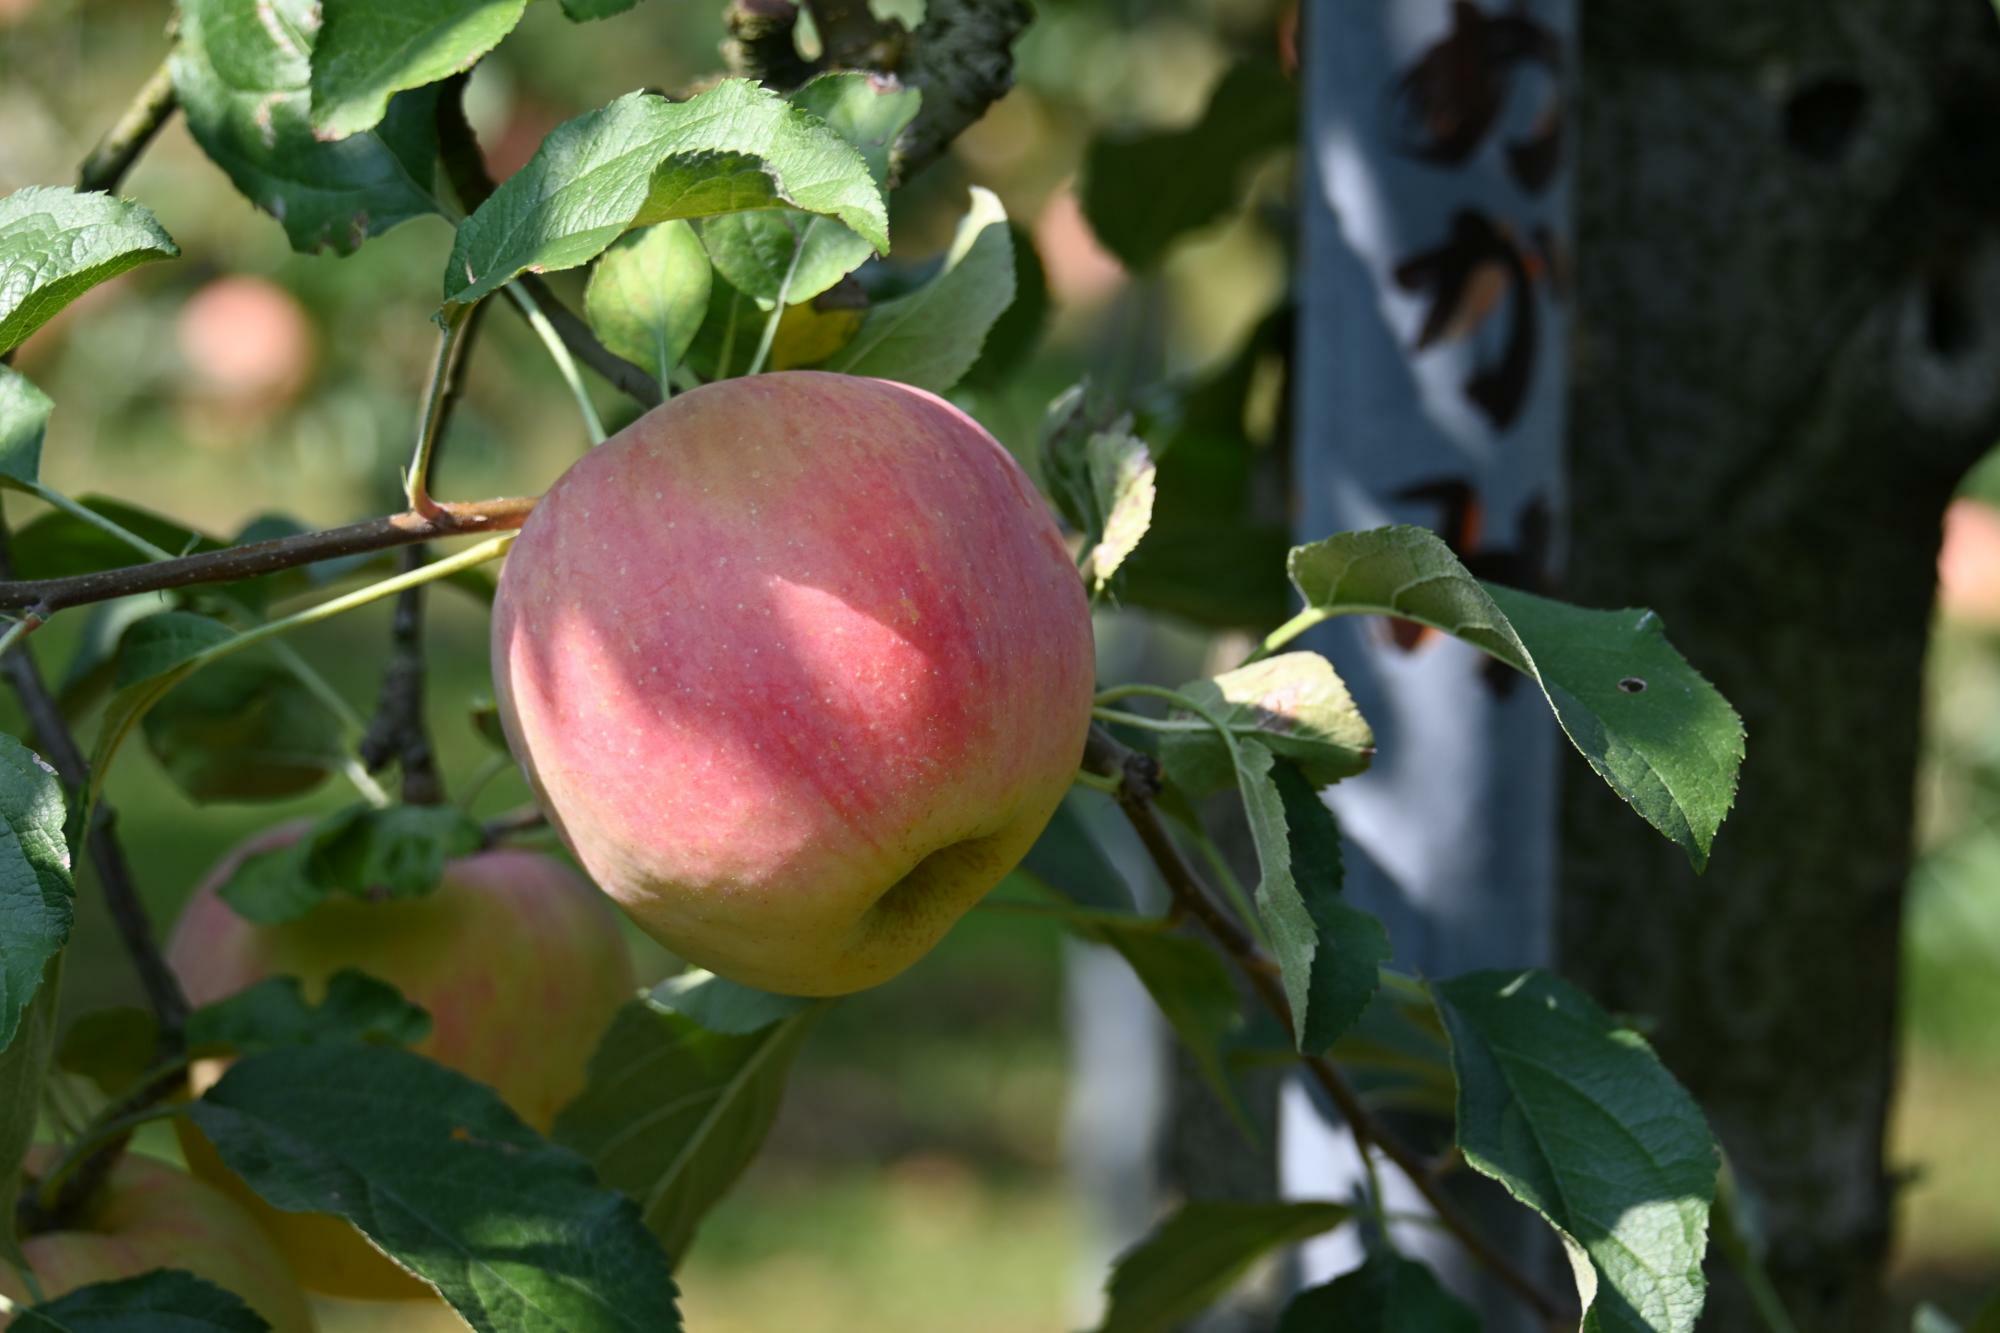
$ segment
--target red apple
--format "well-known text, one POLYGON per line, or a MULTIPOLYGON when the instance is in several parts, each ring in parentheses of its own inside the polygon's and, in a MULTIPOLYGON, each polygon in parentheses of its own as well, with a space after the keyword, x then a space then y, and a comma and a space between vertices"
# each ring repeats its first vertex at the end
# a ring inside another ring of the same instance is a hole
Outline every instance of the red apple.
MULTIPOLYGON (((189 1271, 238 1295, 270 1324, 275 1333, 310 1333, 314 1326, 304 1296, 283 1255, 256 1222, 222 1192, 162 1162, 129 1153, 119 1161, 94 1206, 69 1229, 24 1237, 21 1248, 46 1298, 53 1299, 82 1286, 134 1277, 155 1269, 170 1268, 189 1271)), ((0 1293, 19 1303, 29 1299, 25 1285, 11 1268, 0 1265, 0 1293)), ((30 1154, 30 1172, 49 1169, 56 1155, 47 1147, 30 1154)), ((13 1321, 0 1315, 0 1329, 13 1321)))
MULTIPOLYGON (((304 826, 294 823, 269 832, 234 851, 194 893, 169 939, 168 959, 195 1005, 213 1002, 270 976, 297 976, 315 1001, 334 972, 353 967, 390 983, 432 1015, 432 1033, 415 1050, 490 1086, 527 1122, 546 1131, 560 1107, 582 1089, 588 1057, 616 1009, 635 994, 636 984, 616 915, 590 885, 552 857, 519 850, 493 850, 450 863, 436 892, 414 900, 329 899, 302 917, 280 925, 258 926, 237 915, 216 893, 245 856, 297 839, 304 826)), ((242 1199, 278 1238, 306 1286, 330 1294, 374 1299, 428 1295, 430 1289, 383 1258, 340 1218, 279 1212, 257 1201, 191 1125, 178 1125, 191 1169, 242 1199)), ((219 1070, 197 1070, 197 1083, 214 1080, 219 1070)))
POLYGON ((1045 505, 1007 452, 970 418, 930 393, 888 382, 801 370, 716 382, 656 408, 573 466, 537 506, 505 563, 493 618, 493 675, 506 732, 544 808, 584 867, 642 928, 687 959, 743 983, 788 994, 834 995, 880 983, 918 959, 1025 854, 1070 784, 1081 756, 1094 689, 1090 611, 1075 566, 1045 505))

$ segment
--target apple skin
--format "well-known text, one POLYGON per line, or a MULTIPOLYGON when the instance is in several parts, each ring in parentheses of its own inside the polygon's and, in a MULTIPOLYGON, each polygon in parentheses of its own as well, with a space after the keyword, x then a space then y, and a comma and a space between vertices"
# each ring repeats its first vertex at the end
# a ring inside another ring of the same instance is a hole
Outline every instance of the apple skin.
MULTIPOLYGON (((274 1333, 312 1333, 314 1323, 304 1295, 283 1254, 250 1216, 224 1193, 160 1161, 128 1153, 116 1165, 96 1206, 74 1229, 41 1233, 24 1239, 21 1248, 46 1297, 52 1299, 86 1285, 135 1277, 160 1267, 186 1270, 238 1295, 271 1325, 274 1333)), ((0 1265, 0 1293, 17 1302, 27 1302, 27 1290, 14 1270, 0 1265)), ((53 1166, 54 1152, 45 1146, 30 1154, 31 1172, 53 1166)), ((0 1329, 12 1323, 11 1316, 0 1316, 0 1329)))
MULTIPOLYGON (((298 976, 309 999, 318 1001, 330 976, 350 966, 390 983, 432 1015, 432 1032, 414 1050, 492 1087, 527 1122, 543 1132, 584 1084, 588 1057, 618 1007, 636 994, 637 985, 616 914, 600 894, 557 859, 524 850, 495 850, 450 862, 438 890, 419 899, 383 902, 354 898, 328 899, 301 918, 277 925, 258 925, 238 916, 216 892, 244 857, 294 841, 308 827, 302 822, 280 826, 240 846, 221 862, 189 900, 167 944, 167 959, 194 1005, 212 1003, 271 976, 298 976)), ((434 1296, 431 1288, 387 1260, 339 1217, 283 1212, 266 1205, 227 1167, 199 1131, 183 1118, 175 1123, 191 1171, 237 1198, 278 1240, 305 1286, 326 1294, 367 1300, 434 1296)), ((213 1061, 195 1070, 197 1093, 221 1075, 213 1061)))
POLYGON ((583 457, 540 500, 505 562, 492 621, 493 672, 502 725, 544 809, 586 871, 644 930, 686 959, 746 985, 794 995, 838 995, 881 983, 916 961, 1027 852, 1075 776, 1089 723, 1095 664, 1089 608, 1076 568, 1045 505, 1008 453, 970 418, 931 393, 884 381, 797 370, 716 382, 671 399, 583 457))

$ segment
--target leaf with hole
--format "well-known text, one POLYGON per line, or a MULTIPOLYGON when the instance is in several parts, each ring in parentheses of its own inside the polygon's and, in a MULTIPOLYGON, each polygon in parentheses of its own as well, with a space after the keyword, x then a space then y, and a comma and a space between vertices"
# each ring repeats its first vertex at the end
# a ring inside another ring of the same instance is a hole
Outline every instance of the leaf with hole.
POLYGON ((352 1222, 381 1250, 434 1287, 472 1327, 484 1333, 666 1333, 681 1327, 668 1261, 631 1202, 595 1181, 589 1162, 538 1137, 489 1088, 395 1046, 331 1043, 278 1048, 239 1059, 188 1112, 228 1166, 268 1203, 287 1212, 334 1213, 352 1222))
POLYGON ((1293 550, 1287 567, 1308 608, 1297 623, 1355 613, 1395 615, 1454 635, 1528 676, 1540 686, 1568 737, 1597 773, 1646 820, 1682 848, 1697 871, 1704 867, 1717 830, 1731 805, 1744 752, 1743 724, 1724 698, 1671 647, 1658 616, 1647 610, 1596 611, 1476 581, 1440 538, 1423 528, 1398 526, 1344 534, 1293 550))
POLYGON ((141 264, 178 256, 179 249, 148 209, 134 202, 99 193, 83 193, 67 188, 30 186, 0 198, 0 353, 9 352, 81 293, 141 264))
POLYGON ((1618 1026, 1581 991, 1545 973, 1495 970, 1433 983, 1431 991, 1450 1036, 1458 1089, 1456 1140, 1468 1163, 1543 1216, 1564 1240, 1586 1312, 1584 1333, 1686 1333, 1694 1328, 1706 1292, 1702 1266, 1720 1158, 1704 1116, 1639 1035, 1618 1026))

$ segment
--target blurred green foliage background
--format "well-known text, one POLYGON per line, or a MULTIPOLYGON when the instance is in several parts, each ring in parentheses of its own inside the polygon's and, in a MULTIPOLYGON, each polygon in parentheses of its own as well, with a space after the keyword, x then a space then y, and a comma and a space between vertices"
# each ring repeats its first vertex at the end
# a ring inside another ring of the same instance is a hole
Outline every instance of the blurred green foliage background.
MULTIPOLYGON (((1048 923, 982 910, 904 979, 838 1007, 806 1050, 770 1148, 705 1229, 681 1276, 690 1325, 711 1333, 780 1329, 1024 1333, 1085 1323, 1098 1275, 1083 1270, 1082 1217, 1060 1167, 1065 1068, 1060 945, 1048 923)), ((172 123, 125 186, 157 213, 185 254, 97 289, 28 343, 17 363, 56 399, 44 479, 70 494, 110 494, 226 536, 264 514, 326 524, 392 509, 435 334, 430 322, 450 231, 435 217, 407 224, 345 259, 293 255, 277 225, 243 201, 172 123)), ((971 182, 993 188, 1034 245, 1050 289, 1044 335, 1025 359, 960 397, 1018 451, 1050 397, 1083 374, 1128 393, 1224 363, 1285 296, 1290 168, 1282 156, 1254 170, 1242 208, 1178 248, 1158 274, 1132 279, 1095 242, 1076 204, 1075 177, 1092 135, 1191 122, 1232 60, 1279 54, 1284 14, 1275 0, 1046 0, 1020 51, 1019 88, 893 204, 898 259, 941 250, 971 182)), ((1909 1045, 1894 1154, 1911 1172, 1901 1269, 1912 1292, 1976 1286, 2000 1270, 2000 1157, 1989 1146, 2000 1076, 2000 516, 2000 466, 1976 477, 1954 519, 1944 614, 1938 634, 1922 846, 1909 943, 1909 1045)), ((0 190, 62 182, 165 51, 167 0, 0 0, 0 190)), ((653 0, 608 23, 577 28, 543 2, 473 78, 470 110, 496 173, 513 170, 560 120, 638 86, 677 90, 718 69, 719 0, 653 0)), ((437 478, 449 498, 540 492, 585 446, 572 402, 540 347, 509 309, 492 311, 437 478)), ((337 777, 306 798, 269 805, 192 807, 135 746, 110 784, 148 903, 164 926, 206 866, 250 830, 352 798, 337 777)), ((490 756, 469 718, 488 686, 482 606, 449 588, 432 595, 432 720, 448 781, 462 785, 490 756)), ((364 714, 372 705, 388 612, 381 606, 299 635, 297 644, 364 714)), ((65 981, 71 1010, 130 998, 133 989, 85 872, 85 914, 65 981)), ((328 1307, 329 1330, 420 1329, 419 1314, 328 1307)), ((66 616, 33 640, 47 670, 60 677, 83 617, 66 616)), ((510 768, 479 799, 487 813, 520 805, 526 789, 510 768)), ((598 404, 613 428, 633 410, 604 389, 598 404)), ((9 494, 9 517, 25 522, 34 507, 9 494)), ((634 940, 655 974, 671 962, 634 940)), ((575 303, 575 274, 554 283, 575 303)))

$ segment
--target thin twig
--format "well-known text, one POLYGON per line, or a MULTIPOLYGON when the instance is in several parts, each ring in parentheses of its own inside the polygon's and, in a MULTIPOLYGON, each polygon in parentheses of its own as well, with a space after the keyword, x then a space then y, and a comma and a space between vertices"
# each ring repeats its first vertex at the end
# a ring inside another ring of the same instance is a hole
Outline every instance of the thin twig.
POLYGON ((343 526, 154 562, 55 578, 0 580, 0 611, 35 609, 45 616, 56 611, 130 595, 205 584, 231 582, 346 556, 396 548, 435 539, 492 534, 519 528, 537 502, 532 498, 501 498, 469 503, 443 503, 431 518, 407 511, 343 526))
MULTIPOLYGON (((1259 999, 1288 1032, 1293 1028, 1291 1010, 1277 966, 1259 950, 1250 934, 1221 908, 1170 835, 1153 801, 1161 789, 1156 761, 1120 743, 1100 726, 1092 726, 1082 767, 1118 781, 1114 797, 1169 888, 1175 904, 1200 923, 1242 973, 1259 999)), ((1574 1322, 1561 1303, 1498 1251, 1439 1187, 1422 1157, 1375 1117, 1334 1064, 1322 1055, 1303 1055, 1300 1062, 1340 1112, 1364 1154, 1371 1144, 1402 1171, 1436 1214, 1439 1222, 1474 1258, 1552 1327, 1574 1322)))
POLYGON ((136 94, 123 113, 80 165, 77 187, 84 191, 115 192, 133 165, 173 113, 177 104, 168 61, 164 59, 136 94))

